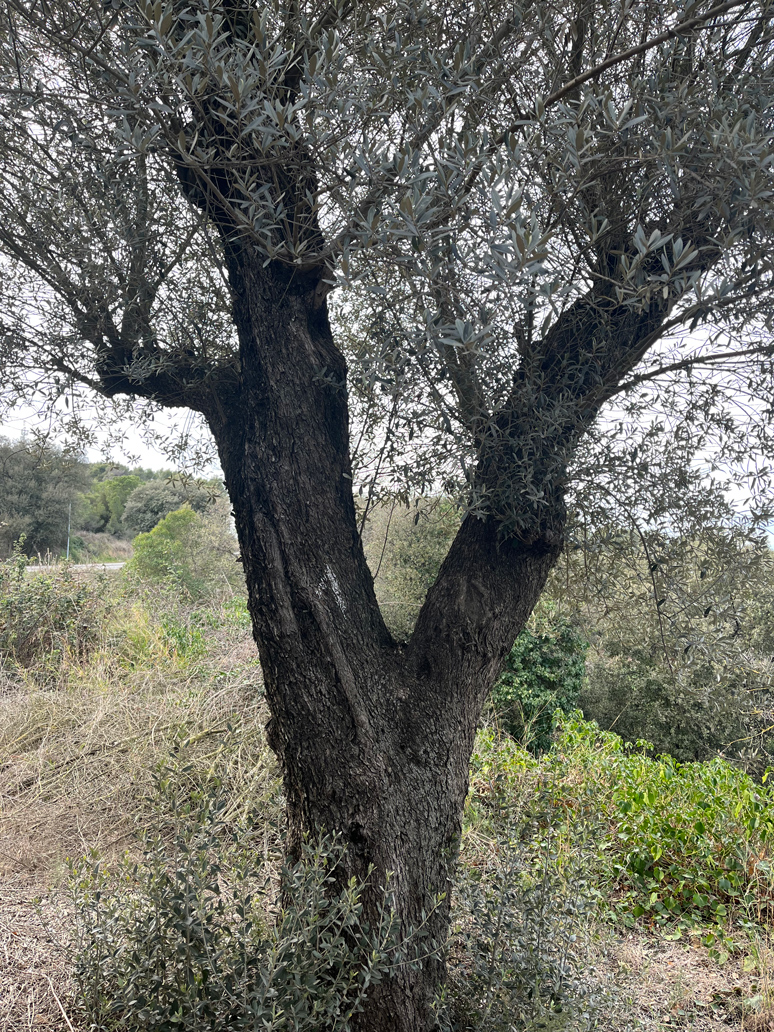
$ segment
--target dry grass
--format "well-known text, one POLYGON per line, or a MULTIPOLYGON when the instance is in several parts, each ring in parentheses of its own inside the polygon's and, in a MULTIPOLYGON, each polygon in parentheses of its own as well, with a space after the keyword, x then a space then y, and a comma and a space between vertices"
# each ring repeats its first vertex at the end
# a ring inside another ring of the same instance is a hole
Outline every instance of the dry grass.
POLYGON ((612 1002, 601 1026, 613 1032, 662 1032, 677 1028, 692 1032, 770 1032, 774 1029, 774 1013, 770 988, 774 973, 771 948, 761 939, 752 944, 751 953, 733 958, 723 966, 716 964, 702 947, 668 942, 638 930, 619 935, 605 933, 594 958, 601 983, 612 1002), (760 958, 763 972, 750 960, 760 958))
MULTIPOLYGON (((0 668, 0 1032, 36 1029, 78 1030, 64 947, 69 937, 65 886, 68 857, 79 857, 93 847, 110 857, 132 844, 133 832, 146 810, 155 766, 175 751, 192 781, 204 779, 215 766, 226 771, 231 807, 263 805, 270 816, 278 814, 281 802, 273 761, 265 745, 261 675, 249 629, 221 609, 206 628, 206 652, 182 653, 176 640, 146 606, 126 601, 107 620, 101 645, 82 663, 67 655, 43 683, 34 671, 0 668)), ((172 612, 178 629, 191 614, 172 612)))
POLYGON ((85 554, 79 561, 92 561, 129 560, 133 554, 132 542, 106 533, 96 533, 84 531, 77 531, 76 536, 83 542, 85 554))
POLYGON ((38 1029, 73 1032, 73 987, 69 974, 63 942, 67 939, 69 918, 66 909, 56 894, 35 901, 33 888, 27 879, 4 879, 0 901, 0 1032, 27 1032, 38 1029))
MULTIPOLYGON (((275 771, 263 737, 265 714, 255 650, 248 627, 224 607, 205 623, 168 602, 153 606, 127 598, 111 609, 100 644, 82 662, 66 656, 50 678, 42 680, 32 671, 0 669, 0 1032, 42 1029, 82 1032, 65 950, 71 922, 66 895, 66 857, 78 857, 94 847, 109 858, 131 845, 135 827, 147 812, 154 767, 174 750, 193 783, 224 767, 232 810, 258 805, 277 824, 282 802, 275 771), (199 631, 206 648, 195 648, 199 631)), ((763 939, 753 943, 748 956, 717 967, 702 949, 669 944, 638 931, 620 936, 604 931, 589 955, 608 1005, 597 1027, 615 1032, 659 1032, 676 1027, 701 1032, 774 1032, 774 952, 763 939)), ((467 861, 482 869, 498 860, 485 835, 472 829, 464 848, 467 861)))
POLYGON ((233 795, 265 794, 268 773, 272 766, 261 733, 264 715, 254 647, 245 633, 222 628, 212 630, 207 656, 189 660, 178 655, 169 643, 135 618, 123 652, 101 651, 86 665, 69 664, 64 685, 43 689, 21 673, 6 678, 0 698, 0 876, 42 871, 50 880, 66 856, 79 855, 92 846, 108 854, 125 843, 143 806, 156 764, 173 750, 183 748, 194 769, 206 770, 216 754, 228 750, 233 795), (137 649, 146 652, 146 663, 137 663, 137 649), (228 728, 240 728, 239 740, 228 728))

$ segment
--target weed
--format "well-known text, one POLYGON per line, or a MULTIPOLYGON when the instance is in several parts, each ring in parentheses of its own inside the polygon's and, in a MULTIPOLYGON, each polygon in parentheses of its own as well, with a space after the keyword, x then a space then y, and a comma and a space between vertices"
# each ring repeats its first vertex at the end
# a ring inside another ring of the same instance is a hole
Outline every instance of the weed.
POLYGON ((103 624, 113 604, 112 589, 105 578, 85 580, 76 578, 68 564, 55 567, 48 573, 27 574, 28 560, 22 553, 20 541, 13 556, 0 564, 0 661, 31 670, 37 681, 50 681, 56 674, 66 656, 82 661, 98 642, 103 624))

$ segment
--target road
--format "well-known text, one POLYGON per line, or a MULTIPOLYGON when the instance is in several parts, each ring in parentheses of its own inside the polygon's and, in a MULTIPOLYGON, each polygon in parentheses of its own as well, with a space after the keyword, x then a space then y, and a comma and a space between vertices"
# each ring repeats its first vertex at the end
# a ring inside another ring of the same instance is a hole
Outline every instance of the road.
MULTIPOLYGON (((69 567, 74 572, 87 572, 116 571, 122 569, 126 564, 124 561, 109 563, 74 564, 69 567)), ((52 572, 63 564, 36 564, 26 566, 27 572, 35 573, 52 572)))

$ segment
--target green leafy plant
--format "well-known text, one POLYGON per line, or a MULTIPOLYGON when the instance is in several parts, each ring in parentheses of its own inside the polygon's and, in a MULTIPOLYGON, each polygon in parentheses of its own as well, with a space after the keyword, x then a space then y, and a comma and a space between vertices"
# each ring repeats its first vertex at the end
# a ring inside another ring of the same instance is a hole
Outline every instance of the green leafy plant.
POLYGON ((167 515, 148 533, 138 535, 134 542, 134 556, 127 566, 127 573, 140 581, 152 584, 163 584, 194 599, 200 599, 225 588, 229 593, 242 582, 242 573, 235 560, 236 542, 222 510, 203 517, 186 505, 167 515))
POLYGON ((549 748, 554 717, 556 712, 569 713, 576 708, 585 677, 585 660, 588 643, 578 631, 564 619, 557 617, 553 604, 544 602, 514 643, 501 676, 491 692, 492 704, 502 724, 517 740, 522 741, 533 751, 542 752, 549 748))
MULTIPOLYGON (((651 759, 646 741, 635 751, 612 733, 600 732, 597 726, 574 718, 566 722, 558 746, 567 775, 585 782, 595 795, 595 804, 608 827, 600 857, 616 890, 615 910, 627 924, 642 919, 676 939, 688 932, 703 934, 707 944, 721 954, 731 929, 743 930, 768 925, 774 916, 774 796, 767 780, 762 785, 734 766, 719 758, 703 763, 680 764, 667 754, 651 759)), ((573 806, 576 793, 563 788, 556 805, 573 806)))
POLYGON ((122 526, 135 534, 150 532, 164 517, 188 503, 193 510, 201 514, 207 510, 222 493, 217 491, 213 485, 189 484, 177 483, 157 478, 144 483, 135 488, 129 496, 123 509, 122 526))
POLYGON ((599 895, 592 879, 599 830, 593 809, 575 806, 572 823, 572 848, 568 849, 567 813, 555 804, 562 772, 558 758, 549 752, 538 759, 512 739, 490 728, 479 733, 472 763, 471 790, 467 804, 461 863, 455 888, 453 929, 450 945, 450 979, 444 1002, 444 1013, 449 1029, 474 1029, 478 1032, 510 1032, 514 1029, 588 1028, 601 999, 589 971, 585 948, 588 919, 598 909, 599 895))
POLYGON ((141 860, 126 858, 111 871, 95 853, 71 869, 71 890, 77 916, 77 933, 73 947, 75 975, 84 1016, 94 1028, 149 1032, 212 1032, 262 1029, 268 1032, 345 1032, 370 988, 385 978, 406 953, 397 946, 393 915, 386 897, 376 926, 362 920, 363 882, 342 877, 343 846, 333 838, 303 843, 299 862, 282 866, 279 881, 261 846, 263 839, 249 820, 236 826, 227 819, 225 799, 217 775, 192 793, 183 788, 184 780, 162 768, 157 783, 156 825, 141 834, 141 860))

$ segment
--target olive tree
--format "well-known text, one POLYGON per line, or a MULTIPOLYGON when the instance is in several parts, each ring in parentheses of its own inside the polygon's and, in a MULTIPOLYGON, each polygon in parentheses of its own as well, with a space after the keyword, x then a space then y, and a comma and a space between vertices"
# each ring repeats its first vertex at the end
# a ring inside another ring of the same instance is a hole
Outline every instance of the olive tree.
POLYGON ((358 1022, 369 1032, 427 1030, 444 963, 431 944, 443 942, 475 728, 485 698, 561 551, 572 476, 595 480, 597 444, 615 460, 601 487, 630 486, 640 460, 626 450, 639 419, 658 432, 650 411, 659 398, 683 389, 669 446, 684 443, 688 475, 716 443, 737 459, 752 454, 736 416, 748 417, 758 450, 769 447, 766 407, 771 384, 773 33, 769 0, 518 0, 459 3, 243 0, 8 0, 0 28, 0 247, 7 258, 0 293, 4 382, 9 394, 44 392, 59 405, 85 387, 108 399, 134 398, 202 414, 216 443, 235 517, 271 717, 267 735, 284 771, 290 851, 308 829, 342 833, 352 875, 371 873, 366 908, 376 908, 387 885, 402 929, 426 934, 427 959, 374 989, 358 1022), (456 493, 465 516, 407 642, 395 642, 382 619, 363 552, 354 492, 402 476, 413 490, 432 484, 456 493), (599 416, 611 404, 621 430, 599 416), (747 407, 731 411, 731 389, 747 407))

